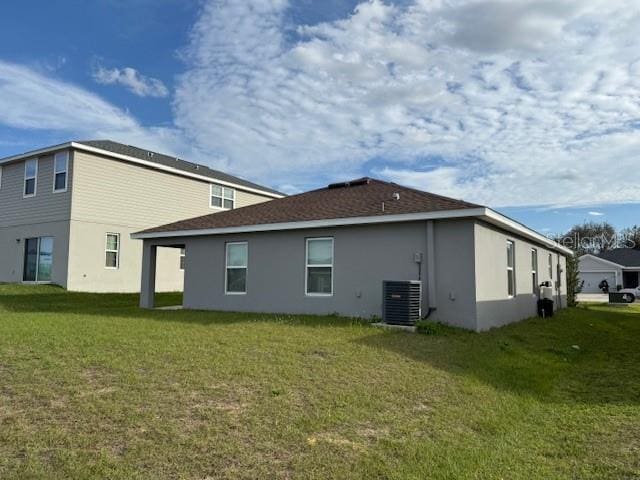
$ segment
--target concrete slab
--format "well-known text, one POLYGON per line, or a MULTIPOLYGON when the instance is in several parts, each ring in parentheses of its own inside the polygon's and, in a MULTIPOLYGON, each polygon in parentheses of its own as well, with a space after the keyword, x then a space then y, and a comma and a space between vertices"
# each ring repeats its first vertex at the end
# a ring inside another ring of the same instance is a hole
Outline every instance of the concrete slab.
POLYGON ((389 324, 383 323, 373 323, 372 325, 376 327, 388 329, 393 330, 405 331, 407 332, 414 333, 416 332, 416 328, 412 326, 396 325, 389 324))

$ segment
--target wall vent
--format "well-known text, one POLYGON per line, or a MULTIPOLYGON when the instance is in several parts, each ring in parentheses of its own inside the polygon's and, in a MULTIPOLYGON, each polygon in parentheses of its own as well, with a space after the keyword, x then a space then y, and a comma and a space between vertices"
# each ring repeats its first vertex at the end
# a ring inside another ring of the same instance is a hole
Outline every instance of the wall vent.
POLYGON ((383 281, 383 319, 386 324, 413 326, 421 317, 422 281, 383 281))

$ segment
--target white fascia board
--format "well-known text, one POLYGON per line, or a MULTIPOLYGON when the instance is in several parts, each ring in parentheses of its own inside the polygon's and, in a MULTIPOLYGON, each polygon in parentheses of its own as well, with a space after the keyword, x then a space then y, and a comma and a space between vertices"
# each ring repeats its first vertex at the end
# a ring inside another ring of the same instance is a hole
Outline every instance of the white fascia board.
POLYGON ((65 143, 40 149, 31 151, 0 159, 0 165, 9 163, 33 156, 37 156, 54 152, 60 150, 71 148, 74 142, 65 143))
POLYGON ((164 238, 228 234, 235 233, 245 233, 290 230, 310 229, 334 227, 354 225, 375 224, 454 218, 476 217, 482 215, 486 209, 482 208, 451 210, 437 212, 424 212, 404 214, 329 219, 254 225, 250 225, 235 227, 204 229, 132 234, 130 238, 139 239, 164 238))
POLYGON ((484 220, 501 228, 508 231, 519 234, 540 244, 547 246, 552 249, 563 254, 573 256, 574 252, 570 249, 563 246, 557 242, 516 221, 509 218, 491 209, 487 208, 484 220))
POLYGON ((117 159, 178 175, 192 178, 207 182, 235 188, 239 190, 250 192, 273 198, 283 198, 283 195, 265 191, 202 175, 185 171, 153 162, 140 159, 126 155, 116 153, 74 142, 68 142, 66 143, 28 152, 10 157, 0 160, 0 165, 20 160, 28 157, 37 156, 57 151, 62 149, 69 148, 106 156, 117 159))
POLYGON ((605 264, 608 265, 614 266, 620 269, 623 269, 628 268, 622 265, 616 263, 596 256, 592 254, 586 254, 582 256, 581 256, 579 260, 581 260, 584 258, 588 258, 605 264))
POLYGON ((539 244, 545 245, 551 249, 566 255, 574 255, 571 250, 537 232, 486 207, 450 210, 435 212, 425 212, 405 214, 357 217, 281 223, 250 225, 234 227, 143 233, 135 233, 131 235, 131 239, 145 239, 216 235, 291 230, 325 228, 354 225, 377 224, 462 218, 478 218, 497 226, 504 230, 516 233, 539 244))

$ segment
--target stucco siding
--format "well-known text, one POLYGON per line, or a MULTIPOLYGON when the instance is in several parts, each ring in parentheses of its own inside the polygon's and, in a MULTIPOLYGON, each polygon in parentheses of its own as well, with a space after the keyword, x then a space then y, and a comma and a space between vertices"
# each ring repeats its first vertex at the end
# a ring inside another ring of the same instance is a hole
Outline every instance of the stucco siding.
POLYGON ((537 296, 534 292, 532 270, 532 248, 538 249, 538 285, 545 281, 557 282, 557 262, 560 261, 562 273, 560 295, 555 297, 556 307, 563 308, 566 304, 566 258, 541 246, 480 223, 475 223, 475 251, 476 293, 478 330, 484 330, 537 315, 537 296), (507 240, 515 242, 515 269, 516 287, 515 296, 509 298, 507 271, 507 240), (552 277, 550 279, 548 253, 552 254, 552 277))
POLYGON ((69 221, 59 221, 57 222, 46 222, 30 225, 24 225, 9 227, 0 227, 0 282, 21 282, 23 278, 23 271, 25 242, 25 238, 44 237, 53 237, 53 257, 51 282, 66 287, 67 283, 67 277, 69 226, 69 221))
MULTIPOLYGON (((131 293, 139 291, 142 259, 142 242, 129 238, 137 229, 108 224, 72 221, 70 228, 69 280, 68 289, 74 291, 97 292, 112 292, 131 293), (106 268, 106 233, 117 233, 120 239, 119 264, 117 269, 106 268)), ((180 248, 163 248, 158 251, 157 291, 183 291, 183 272, 179 268, 180 248)))
POLYGON ((414 253, 425 253, 426 231, 424 222, 408 224, 397 224, 390 226, 367 226, 216 236, 186 238, 186 267, 184 304, 187 308, 220 310, 325 314, 337 313, 341 315, 360 317, 380 316, 382 311, 382 280, 418 280, 418 266, 414 260, 414 253), (330 297, 311 297, 305 295, 305 238, 327 236, 334 237, 334 294, 330 297), (248 275, 246 295, 224 295, 225 265, 225 242, 248 241, 248 275))
POLYGON ((435 272, 437 299, 437 308, 430 319, 453 325, 474 330, 476 329, 476 319, 474 257, 474 222, 470 220, 435 221, 435 272))

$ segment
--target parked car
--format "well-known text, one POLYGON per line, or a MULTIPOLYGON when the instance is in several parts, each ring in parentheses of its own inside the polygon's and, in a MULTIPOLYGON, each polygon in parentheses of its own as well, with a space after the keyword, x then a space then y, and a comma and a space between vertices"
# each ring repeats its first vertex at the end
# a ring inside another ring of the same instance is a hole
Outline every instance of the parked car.
POLYGON ((640 286, 639 286, 635 288, 631 288, 623 289, 619 290, 619 293, 625 293, 632 294, 635 296, 636 300, 640 300, 640 286))

